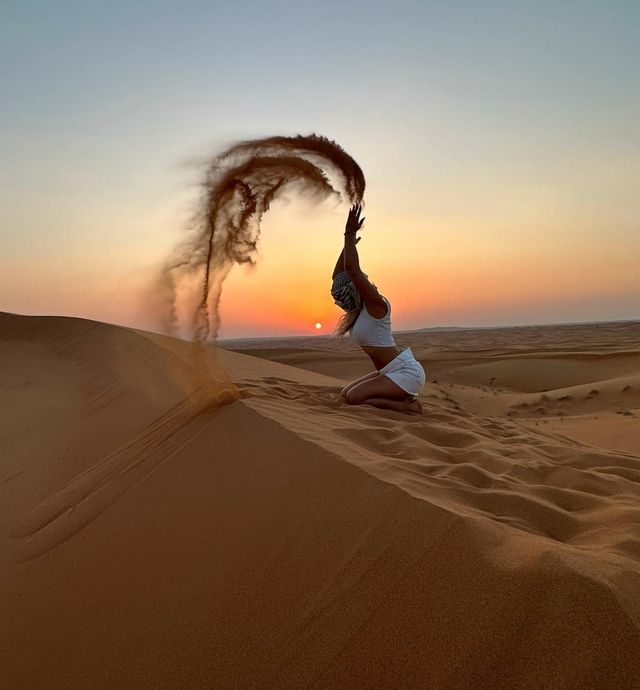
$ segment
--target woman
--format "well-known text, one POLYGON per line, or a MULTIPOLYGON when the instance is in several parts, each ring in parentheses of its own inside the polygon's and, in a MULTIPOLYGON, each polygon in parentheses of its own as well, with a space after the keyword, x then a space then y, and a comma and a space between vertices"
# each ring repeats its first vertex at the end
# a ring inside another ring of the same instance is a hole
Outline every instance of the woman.
POLYGON ((425 372, 409 348, 401 351, 395 344, 392 333, 390 315, 391 308, 389 303, 361 270, 356 245, 361 240, 355 235, 361 228, 365 219, 360 219, 361 205, 355 205, 350 209, 344 233, 344 247, 334 269, 331 293, 336 304, 345 311, 336 329, 337 335, 341 337, 350 332, 351 338, 359 344, 372 361, 376 371, 358 379, 344 388, 341 394, 348 404, 367 404, 386 409, 422 414, 422 407, 417 397, 425 382, 425 372))

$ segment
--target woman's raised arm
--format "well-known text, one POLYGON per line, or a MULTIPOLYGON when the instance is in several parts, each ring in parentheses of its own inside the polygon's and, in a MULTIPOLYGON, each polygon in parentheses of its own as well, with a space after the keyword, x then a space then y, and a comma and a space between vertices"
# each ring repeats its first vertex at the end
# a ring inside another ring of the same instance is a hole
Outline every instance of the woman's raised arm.
POLYGON ((344 248, 344 269, 349 275, 362 298, 369 314, 375 318, 382 318, 387 312, 387 305, 375 286, 369 281, 367 276, 361 270, 356 245, 360 238, 356 238, 356 233, 362 228, 365 218, 359 219, 362 208, 358 203, 350 209, 345 229, 344 237, 345 241, 344 248))
POLYGON ((337 261, 333 271, 332 280, 336 277, 339 273, 344 272, 344 247, 343 247, 337 261))

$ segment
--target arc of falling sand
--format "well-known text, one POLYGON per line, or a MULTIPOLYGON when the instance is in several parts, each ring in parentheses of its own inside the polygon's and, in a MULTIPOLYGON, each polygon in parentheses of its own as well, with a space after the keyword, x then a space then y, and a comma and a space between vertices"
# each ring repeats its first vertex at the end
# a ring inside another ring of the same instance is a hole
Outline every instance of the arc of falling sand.
POLYGON ((315 135, 286 137, 279 136, 239 142, 214 158, 209 165, 205 176, 202 206, 193 235, 178 245, 169 258, 162 273, 162 283, 168 291, 165 318, 165 329, 174 334, 178 331, 177 298, 181 280, 203 270, 201 291, 189 328, 189 336, 200 342, 216 336, 219 324, 218 309, 223 281, 234 263, 253 263, 262 218, 275 198, 286 188, 295 187, 298 194, 317 201, 333 196, 348 199, 352 204, 362 201, 366 180, 359 165, 339 145, 325 137, 315 135))

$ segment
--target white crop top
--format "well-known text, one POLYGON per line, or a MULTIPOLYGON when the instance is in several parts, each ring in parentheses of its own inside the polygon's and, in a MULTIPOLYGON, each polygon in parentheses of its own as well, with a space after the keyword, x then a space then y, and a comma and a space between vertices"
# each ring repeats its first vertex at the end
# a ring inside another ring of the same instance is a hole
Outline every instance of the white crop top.
POLYGON ((391 306, 387 299, 383 298, 387 305, 387 311, 386 315, 378 319, 374 318, 368 313, 364 304, 363 305, 359 315, 351 330, 351 338, 361 346, 388 347, 395 346, 395 342, 392 334, 390 313, 391 311, 391 306))

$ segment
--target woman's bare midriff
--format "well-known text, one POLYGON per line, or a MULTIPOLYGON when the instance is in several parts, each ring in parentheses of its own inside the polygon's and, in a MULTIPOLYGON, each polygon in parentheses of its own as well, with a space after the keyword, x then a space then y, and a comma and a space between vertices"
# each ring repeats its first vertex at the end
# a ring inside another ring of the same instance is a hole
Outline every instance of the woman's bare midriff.
POLYGON ((364 351, 370 358, 376 370, 379 370, 388 364, 400 354, 401 350, 396 346, 385 347, 365 346, 361 346, 364 351))

